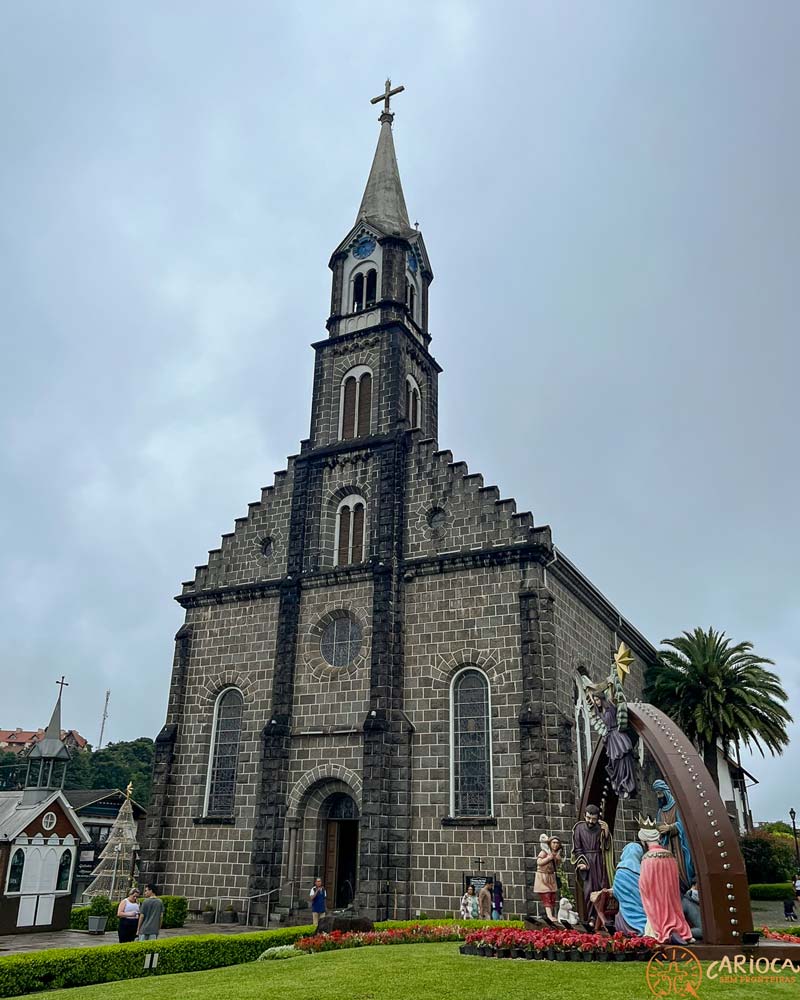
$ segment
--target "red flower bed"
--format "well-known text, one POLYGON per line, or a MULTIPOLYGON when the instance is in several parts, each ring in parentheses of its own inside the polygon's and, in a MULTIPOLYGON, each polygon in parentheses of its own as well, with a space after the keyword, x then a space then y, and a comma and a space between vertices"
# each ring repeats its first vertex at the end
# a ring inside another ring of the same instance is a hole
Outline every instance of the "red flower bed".
POLYGON ((330 934, 318 934, 300 939, 293 946, 299 950, 312 953, 374 945, 384 945, 446 942, 463 940, 469 928, 456 924, 442 926, 430 926, 416 925, 406 928, 390 930, 366 932, 345 932, 335 931, 330 934))
POLYGON ((549 929, 535 930, 521 930, 496 928, 468 932, 465 940, 467 945, 501 951, 517 949, 529 952, 546 952, 550 949, 557 952, 578 951, 585 953, 630 954, 643 951, 651 951, 659 945, 653 938, 636 936, 629 937, 617 932, 612 937, 602 934, 588 934, 575 931, 549 929))
POLYGON ((766 926, 762 928, 763 937, 773 940, 779 940, 783 942, 800 944, 800 936, 771 930, 766 926))

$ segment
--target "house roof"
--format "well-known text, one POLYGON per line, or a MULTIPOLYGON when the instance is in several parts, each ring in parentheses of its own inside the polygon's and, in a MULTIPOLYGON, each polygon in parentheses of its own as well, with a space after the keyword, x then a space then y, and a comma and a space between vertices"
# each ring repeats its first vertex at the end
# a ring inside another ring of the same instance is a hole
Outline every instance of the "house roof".
POLYGON ((58 801, 72 824, 80 840, 89 843, 91 838, 64 794, 61 790, 57 790, 45 799, 31 804, 22 805, 24 791, 0 791, 0 842, 13 840, 32 822, 52 805, 58 801))

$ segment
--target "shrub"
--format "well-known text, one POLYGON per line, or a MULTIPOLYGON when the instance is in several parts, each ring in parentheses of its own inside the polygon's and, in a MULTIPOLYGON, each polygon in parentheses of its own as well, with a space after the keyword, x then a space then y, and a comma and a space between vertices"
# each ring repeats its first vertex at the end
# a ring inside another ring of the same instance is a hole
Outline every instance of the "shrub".
POLYGON ((795 867, 795 853, 792 845, 788 838, 765 832, 756 832, 740 839, 740 843, 749 881, 756 883, 774 883, 783 882, 792 878, 795 867))
POLYGON ((164 906, 164 915, 163 928, 178 928, 184 926, 188 913, 188 901, 186 897, 165 895, 160 897, 164 906))
POLYGON ((229 936, 221 935, 188 936, 156 941, 112 945, 96 948, 58 949, 0 957, 0 997, 18 996, 38 991, 91 985, 146 976, 198 971, 255 961, 268 947, 291 944, 312 932, 313 928, 307 926, 281 929, 229 936), (144 954, 158 952, 158 966, 153 970, 144 970, 144 954))
POLYGON ((788 882, 766 884, 760 883, 750 884, 749 891, 751 900, 766 901, 781 901, 794 898, 794 891, 792 883, 788 882))
POLYGON ((283 945, 269 948, 259 956, 258 961, 278 960, 282 960, 300 956, 303 953, 297 949, 294 945, 283 945))

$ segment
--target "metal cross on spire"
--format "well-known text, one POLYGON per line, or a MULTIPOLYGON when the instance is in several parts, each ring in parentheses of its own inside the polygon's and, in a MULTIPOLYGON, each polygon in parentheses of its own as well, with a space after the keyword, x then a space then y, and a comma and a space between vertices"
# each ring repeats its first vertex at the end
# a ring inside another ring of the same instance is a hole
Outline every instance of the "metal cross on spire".
POLYGON ((385 83, 385 89, 384 93, 371 99, 370 104, 376 104, 384 100, 384 114, 391 114, 390 105, 390 98, 404 91, 404 86, 399 86, 391 89, 391 80, 387 79, 385 83))
POLYGON ((55 683, 60 687, 59 699, 63 693, 63 687, 69 686, 69 682, 66 682, 64 674, 61 679, 55 683))

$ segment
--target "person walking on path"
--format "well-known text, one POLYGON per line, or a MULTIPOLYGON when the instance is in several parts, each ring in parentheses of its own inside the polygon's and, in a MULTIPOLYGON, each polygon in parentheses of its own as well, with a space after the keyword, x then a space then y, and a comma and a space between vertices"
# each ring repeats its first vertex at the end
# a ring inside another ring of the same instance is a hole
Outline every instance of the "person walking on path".
POLYGON ((317 878, 309 894, 311 901, 313 927, 317 927, 321 916, 324 916, 326 912, 326 901, 327 895, 321 878, 317 878))
POLYGON ((157 896, 154 884, 147 884, 144 889, 144 899, 140 905, 140 913, 137 931, 139 941, 156 940, 162 925, 164 912, 164 904, 157 896))
POLYGON ((493 899, 494 883, 493 879, 489 879, 480 891, 478 898, 480 919, 488 920, 492 919, 493 899))
POLYGON ((132 887, 125 898, 118 904, 117 915, 119 921, 118 930, 118 938, 120 943, 126 943, 134 941, 137 935, 140 912, 138 888, 132 887))
POLYGON ((498 880, 495 884, 493 892, 492 920, 503 919, 503 913, 504 899, 502 883, 498 880))
POLYGON ((468 885, 464 894, 461 899, 460 910, 460 915, 461 919, 476 919, 478 916, 478 900, 475 894, 475 887, 471 884, 468 885))

